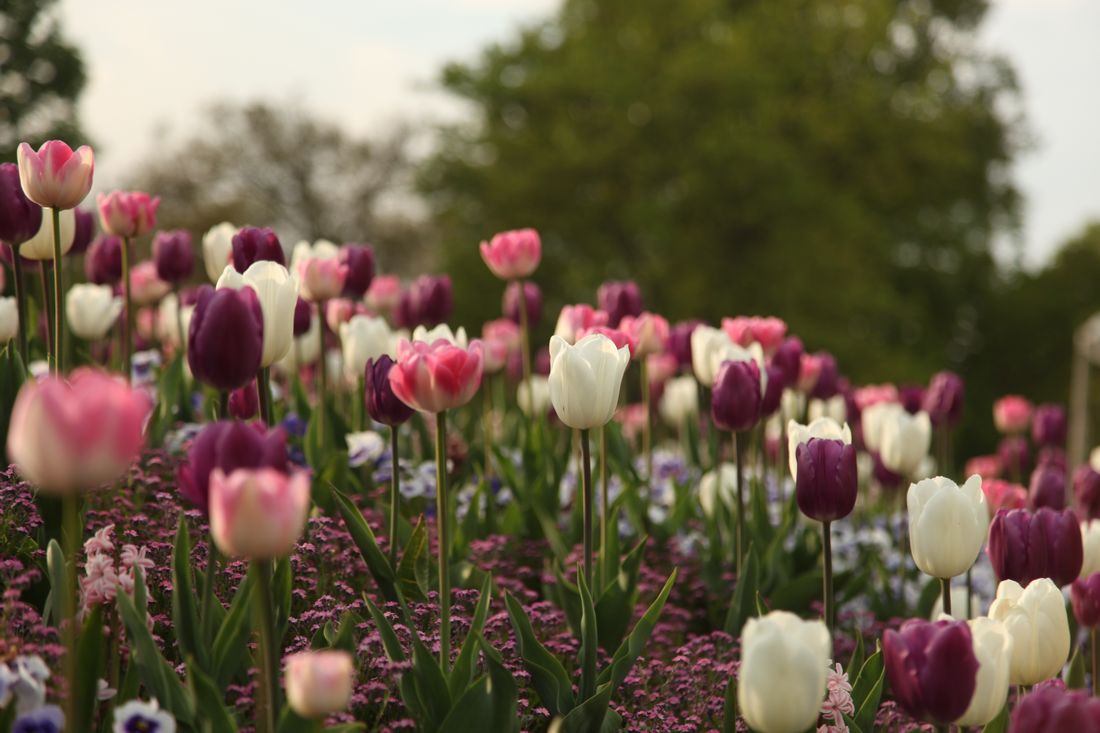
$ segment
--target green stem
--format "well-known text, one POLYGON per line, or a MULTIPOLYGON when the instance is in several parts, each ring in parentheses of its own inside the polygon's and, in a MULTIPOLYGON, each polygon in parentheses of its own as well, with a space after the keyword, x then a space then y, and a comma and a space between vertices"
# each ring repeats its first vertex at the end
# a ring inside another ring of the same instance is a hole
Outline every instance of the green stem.
POLYGON ((65 296, 63 288, 63 266, 61 246, 60 223, 60 210, 51 208, 53 226, 54 254, 53 270, 54 276, 54 299, 55 309, 54 316, 55 330, 54 334, 55 352, 55 373, 60 375, 63 370, 63 327, 65 296))
POLYGON ((365 379, 363 374, 359 374, 357 381, 357 399, 355 404, 356 430, 361 432, 366 429, 366 414, 365 405, 366 401, 365 388, 365 379))
POLYGON ((257 385, 259 405, 262 419, 266 425, 270 426, 273 424, 272 405, 270 386, 270 367, 262 367, 257 374, 257 385))
POLYGON ((208 548, 208 554, 205 571, 205 580, 202 599, 202 614, 200 620, 203 631, 203 640, 212 643, 213 622, 212 615, 212 606, 215 594, 213 589, 217 575, 217 567, 219 559, 218 550, 209 536, 207 540, 208 548))
MULTIPOLYGON (((66 647, 65 662, 64 666, 69 690, 76 691, 80 666, 77 658, 79 630, 77 620, 77 599, 76 586, 79 569, 78 558, 82 537, 79 502, 79 495, 67 494, 62 498, 64 552, 66 563, 65 587, 61 591, 63 595, 63 635, 66 647)), ((75 695, 71 691, 66 700, 66 719, 75 721, 75 695)))
POLYGON ((941 578, 941 598, 943 614, 952 615, 951 598, 951 578, 941 578))
POLYGON ((531 366, 529 340, 530 340, 525 283, 522 279, 515 282, 518 289, 521 347, 521 359, 524 383, 528 391, 528 404, 534 406, 533 393, 533 386, 531 382, 531 366))
POLYGON ((494 407, 492 391, 489 384, 483 384, 481 389, 483 396, 483 443, 484 455, 483 476, 485 483, 485 522, 487 531, 492 533, 495 525, 495 499, 492 489, 493 468, 492 464, 493 428, 494 407))
POLYGON ((835 626, 835 613, 833 587, 833 574, 831 540, 831 522, 826 521, 822 523, 823 541, 823 592, 824 614, 826 625, 830 632, 830 639, 835 626))
POLYGON ((642 434, 643 451, 645 456, 646 476, 649 491, 646 492, 646 506, 648 506, 652 489, 653 475, 652 419, 650 383, 649 385, 647 358, 643 358, 639 361, 640 367, 641 391, 643 408, 645 417, 642 434))
POLYGON ((319 338, 318 383, 318 401, 317 406, 318 432, 318 442, 322 448, 325 444, 325 424, 326 420, 325 411, 326 404, 325 399, 327 391, 327 361, 325 351, 325 302, 321 300, 318 304, 319 330, 318 328, 319 338))
POLYGON ((398 552, 398 536, 397 532, 398 524, 400 478, 399 474, 398 441, 398 427, 394 424, 391 428, 391 471, 389 533, 389 551, 392 568, 397 568, 398 552))
POLYGON ((583 558, 584 578, 590 589, 592 585, 592 513, 593 505, 590 457, 590 430, 582 429, 580 433, 582 460, 583 492, 582 496, 583 504, 583 558))
POLYGON ((260 700, 258 698, 257 728, 268 733, 276 733, 276 712, 279 708, 278 665, 280 653, 275 636, 274 601, 272 590, 272 564, 270 560, 253 560, 252 565, 256 578, 253 603, 258 615, 260 638, 261 660, 260 700))
POLYGON ((122 276, 124 287, 124 308, 123 349, 124 369, 127 382, 132 380, 132 334, 133 324, 131 279, 130 274, 130 237, 124 237, 121 251, 122 257, 122 276))
POLYGON ((447 492, 446 412, 441 410, 436 416, 436 464, 437 476, 436 511, 439 598, 440 608, 440 665, 445 674, 449 671, 450 663, 450 603, 449 548, 448 522, 449 504, 447 492))
MULTIPOLYGON (((740 433, 733 431, 733 445, 736 463, 735 473, 736 477, 737 511, 737 532, 735 553, 736 557, 736 570, 739 581, 742 573, 744 548, 744 477, 743 473, 744 451, 744 440, 740 433)), ((721 465, 719 461, 717 469, 719 477, 721 474, 721 465)))
MULTIPOLYGON (((600 548, 602 585, 606 585, 614 575, 614 566, 619 558, 613 558, 610 553, 611 541, 610 532, 612 528, 609 515, 610 510, 609 489, 606 472, 607 462, 607 427, 603 425, 600 429, 600 460, 601 482, 600 492, 601 498, 600 532, 601 540, 600 548)), ((602 588, 593 591, 597 595, 602 588)))
POLYGON ((48 260, 39 262, 39 276, 41 291, 41 295, 45 316, 46 341, 45 348, 48 363, 52 368, 55 361, 54 350, 54 342, 53 303, 47 270, 48 260))
POLYGON ((18 337, 20 352, 23 364, 25 370, 30 361, 28 350, 27 320, 26 313, 26 298, 25 285, 19 245, 13 245, 14 286, 17 305, 18 329, 18 337))

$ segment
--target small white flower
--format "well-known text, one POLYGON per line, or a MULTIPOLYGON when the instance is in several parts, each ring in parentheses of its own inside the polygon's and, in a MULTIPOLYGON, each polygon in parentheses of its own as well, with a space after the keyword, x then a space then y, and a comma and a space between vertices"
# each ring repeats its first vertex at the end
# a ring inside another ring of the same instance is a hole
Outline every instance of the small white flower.
POLYGON ((386 448, 386 442, 378 433, 371 431, 365 431, 356 433, 347 433, 346 438, 349 457, 349 466, 354 468, 365 464, 372 463, 382 456, 386 448))
POLYGON ((134 699, 117 708, 114 714, 113 733, 127 733, 131 731, 140 730, 146 733, 176 733, 176 721, 170 713, 160 710, 159 705, 155 699, 147 703, 138 699, 134 699))

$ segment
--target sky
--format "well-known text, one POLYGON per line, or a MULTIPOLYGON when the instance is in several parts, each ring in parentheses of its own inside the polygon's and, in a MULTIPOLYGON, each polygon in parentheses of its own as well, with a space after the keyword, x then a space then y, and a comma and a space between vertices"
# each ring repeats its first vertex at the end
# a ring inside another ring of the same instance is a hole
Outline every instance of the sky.
MULTIPOLYGON (((211 102, 227 99, 293 101, 355 133, 366 135, 404 120, 427 122, 459 119, 467 110, 433 85, 437 72, 448 61, 473 59, 487 43, 508 40, 516 28, 552 13, 558 0, 312 0, 305 2, 258 0, 191 0, 181 3, 122 0, 61 0, 61 15, 67 35, 83 50, 90 80, 80 104, 84 122, 97 144, 97 186, 109 187, 137 162, 156 152, 157 139, 167 131, 184 134, 191 129, 196 111, 211 102)), ((1022 240, 1025 265, 1038 267, 1090 218, 1100 219, 1100 95, 1095 93, 1100 65, 1100 3, 1096 0, 993 0, 992 10, 978 36, 981 45, 1009 57, 1017 72, 1024 97, 1029 146, 1012 173, 1025 198, 1022 240)))

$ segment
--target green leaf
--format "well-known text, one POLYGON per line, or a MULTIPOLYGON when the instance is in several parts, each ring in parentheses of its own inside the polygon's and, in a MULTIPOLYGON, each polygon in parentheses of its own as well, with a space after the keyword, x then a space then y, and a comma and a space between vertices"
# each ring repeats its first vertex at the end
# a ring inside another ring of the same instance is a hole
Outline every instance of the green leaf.
POLYGON ((1082 653, 1083 646, 1078 646, 1074 651, 1067 668, 1064 676, 1064 680, 1067 687, 1073 689, 1083 689, 1085 686, 1085 680, 1086 666, 1084 656, 1082 653))
POLYGON ((199 716, 207 723, 206 730, 210 733, 236 733, 238 729, 236 722, 226 706, 222 692, 204 672, 198 667, 193 658, 187 662, 188 676, 188 684, 197 703, 199 716))
POLYGON ((492 595, 491 577, 486 575, 481 587, 479 599, 472 618, 469 630, 451 671, 448 683, 449 692, 453 698, 457 698, 470 684, 473 676, 475 656, 480 645, 478 641, 487 617, 492 595))
POLYGON ((855 720, 861 728, 870 729, 873 725, 883 690, 885 676, 883 655, 880 647, 876 643, 876 652, 865 661, 852 685, 852 697, 856 710, 855 720))
POLYGON ((582 610, 581 625, 581 643, 579 651, 579 661, 581 665, 582 673, 579 695, 581 700, 587 700, 594 693, 596 685, 595 675, 597 662, 598 630, 596 613, 589 589, 582 571, 578 569, 577 577, 582 610))
POLYGON ((59 626, 63 615, 62 607, 67 574, 64 555, 59 543, 51 538, 47 547, 47 571, 49 578, 51 590, 49 598, 48 609, 50 619, 55 626, 59 626))
POLYGON ((738 716, 737 679, 735 675, 731 675, 725 689, 722 728, 722 733, 736 733, 736 724, 738 716))
POLYGON ((410 536, 398 565, 396 577, 402 596, 407 599, 422 602, 426 601, 429 578, 429 546, 427 529, 424 519, 420 517, 410 536))
POLYGON ((421 641, 415 629, 409 629, 412 631, 413 663, 412 673, 415 680, 416 693, 426 717, 422 722, 427 730, 435 730, 442 724, 451 707, 452 698, 445 678, 437 660, 421 641))
POLYGON ((575 704, 571 680, 561 662, 540 643, 535 636, 529 618, 518 601, 511 594, 505 593, 505 601, 516 638, 517 648, 527 670, 531 676, 531 683, 537 692, 542 703, 548 710, 552 716, 564 714, 571 710, 575 704))
POLYGON ((642 651, 662 611, 679 570, 674 568, 659 594, 636 624, 628 636, 616 651, 610 663, 601 673, 598 680, 600 686, 610 681, 613 690, 619 686, 642 651))
POLYGON ((172 602, 172 615, 175 635, 182 657, 195 657, 200 668, 206 669, 207 646, 200 641, 199 622, 191 565, 191 548, 186 518, 182 512, 179 519, 172 557, 173 579, 172 602))
POLYGON ((351 535, 368 567, 383 597, 390 602, 397 602, 398 596, 395 581, 394 571, 385 555, 380 549, 373 533, 361 512, 348 497, 334 488, 333 493, 337 506, 351 535))
POLYGON ((99 677, 97 671, 105 668, 105 659, 102 606, 96 606, 88 615, 78 641, 77 656, 80 673, 76 680, 73 730, 91 730, 97 703, 97 686, 99 677))
POLYGON ((281 649, 289 623, 292 610, 293 571, 290 557, 284 557, 276 562, 272 580, 272 591, 275 610, 275 637, 274 641, 277 649, 281 649))
POLYGON ((247 573, 242 581, 232 601, 228 612, 218 629, 213 645, 210 670, 215 674, 217 686, 222 690, 236 676, 249 653, 247 644, 250 627, 248 623, 249 617, 251 589, 255 580, 253 574, 247 573))
POLYGON ((623 560, 616 576, 606 586, 595 607, 600 647, 609 653, 620 644, 629 626, 637 599, 637 581, 645 544, 648 538, 643 537, 623 560))
POLYGON ((994 719, 985 725, 982 729, 982 733, 1005 733, 1008 727, 1009 717, 1009 706, 1006 704, 994 719))
POLYGON ((739 636, 742 626, 753 613, 759 581, 759 564, 754 546, 750 545, 745 555, 742 576, 737 579, 735 589, 723 629, 735 638, 739 636))

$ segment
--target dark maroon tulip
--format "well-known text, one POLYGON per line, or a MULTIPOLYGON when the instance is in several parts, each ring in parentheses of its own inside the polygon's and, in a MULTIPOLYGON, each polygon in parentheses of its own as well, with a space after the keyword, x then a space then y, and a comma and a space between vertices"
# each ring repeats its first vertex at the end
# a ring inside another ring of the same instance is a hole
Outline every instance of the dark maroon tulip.
POLYGON ((365 403, 368 414, 375 421, 392 427, 404 423, 413 414, 413 409, 396 397, 390 385, 389 374, 395 363, 388 355, 383 355, 377 359, 368 359, 365 373, 365 403))
POLYGON ((1055 510, 1062 510, 1066 504, 1066 481, 1064 468, 1049 464, 1040 464, 1031 474, 1029 489, 1029 507, 1034 510, 1045 507, 1055 510))
POLYGON ((159 231, 154 239, 152 247, 153 260, 160 279, 173 284, 178 284, 188 279, 194 271, 194 254, 191 233, 185 230, 159 231))
POLYGON ((1040 446, 1064 446, 1066 439, 1066 416, 1065 411, 1059 404, 1041 404, 1034 410, 1032 422, 1032 437, 1035 443, 1040 446))
POLYGON ((79 207, 73 210, 75 219, 74 226, 74 241, 67 255, 81 254, 86 252, 95 234, 96 228, 96 217, 93 213, 79 207))
POLYGON ((927 388, 924 393, 922 405, 923 410, 928 413, 932 423, 935 427, 956 425, 961 415, 964 395, 964 382, 956 373, 949 371, 942 371, 933 375, 927 388))
POLYGON ((987 550, 994 571, 999 580, 1011 579, 1024 586, 1037 578, 1049 577, 1057 586, 1066 586, 1079 575, 1083 562, 1083 544, 1079 523, 1071 510, 1057 511, 1042 507, 1033 513, 1025 509, 998 510, 990 525, 987 550))
POLYGON ((855 448, 839 440, 812 438, 796 447, 797 470, 796 493, 798 505, 803 514, 817 521, 828 522, 848 516, 854 508, 858 487, 858 479, 855 448))
POLYGON ((997 455, 1005 475, 1018 477, 1022 480, 1027 474, 1030 458, 1030 453, 1027 439, 1023 436, 1007 436, 998 444, 997 455))
MULTIPOLYGON (((542 310, 542 294, 538 285, 530 281, 524 281, 523 286, 524 298, 526 305, 528 323, 531 328, 535 327, 541 322, 542 310)), ((520 325, 519 282, 512 282, 506 287, 502 300, 502 312, 505 317, 520 325)))
POLYGON ((273 230, 269 228, 244 227, 235 234, 232 239, 232 253, 231 260, 234 267, 239 273, 244 273, 250 265, 257 261, 268 260, 286 266, 285 255, 280 242, 273 230))
POLYGON ((293 334, 296 338, 306 334, 309 330, 312 320, 313 313, 311 304, 299 296, 295 306, 293 322, 293 334))
POLYGON ((228 402, 229 415, 239 420, 250 420, 259 413, 259 404, 258 387, 254 380, 244 386, 233 391, 230 395, 228 402))
POLYGON ((187 358, 190 368, 197 379, 219 390, 231 391, 243 386, 254 378, 259 368, 262 355, 262 332, 263 322, 258 300, 251 288, 214 290, 205 287, 195 307, 189 329, 187 358))
POLYGON ((410 328, 416 325, 423 325, 429 328, 444 322, 450 317, 453 309, 453 290, 450 276, 421 275, 412 284, 409 289, 412 301, 411 313, 415 316, 414 321, 405 325, 410 328))
POLYGON ((418 325, 419 319, 419 314, 416 301, 415 294, 411 287, 401 290, 393 315, 395 325, 401 328, 411 329, 418 325))
POLYGON ((1100 573, 1094 573, 1084 578, 1078 578, 1071 584, 1071 597, 1073 610, 1079 625, 1092 629, 1100 628, 1100 573))
POLYGON ((924 389, 921 385, 904 385, 898 388, 899 398, 900 403, 909 414, 915 414, 922 410, 924 389))
POLYGON ((208 507, 209 476, 216 467, 228 474, 239 468, 270 468, 285 472, 288 467, 286 435, 282 428, 268 430, 263 424, 223 420, 208 424, 193 441, 189 450, 187 463, 182 464, 178 472, 178 481, 181 495, 205 513, 208 507))
POLYGON ((1100 474, 1094 470, 1087 464, 1083 464, 1073 474, 1073 489, 1075 504, 1082 519, 1100 519, 1100 474))
MULTIPOLYGON (((699 320, 690 320, 676 323, 670 329, 669 336, 665 349, 676 358, 678 364, 681 369, 690 369, 692 365, 691 344, 691 335, 698 326, 704 323, 699 320)), ((784 373, 784 384, 785 382, 785 371, 784 373)))
POLYGON ((549 377, 550 372, 551 362, 549 348, 545 346, 538 350, 535 354, 533 365, 533 369, 534 373, 540 375, 549 377))
POLYGON ((766 388, 762 397, 761 406, 761 417, 765 418, 770 416, 778 410, 781 404, 782 395, 784 390, 783 373, 781 369, 773 364, 768 364, 766 368, 767 379, 766 388))
POLYGON ((887 630, 883 636, 883 649, 886 675, 898 704, 915 719, 943 723, 955 720, 967 710, 976 689, 978 662, 973 650, 971 633, 965 621, 926 621, 922 619, 910 619, 901 625, 899 631, 887 630))
POLYGON ((1053 446, 1048 446, 1040 449, 1037 461, 1037 465, 1045 465, 1055 467, 1065 473, 1067 468, 1067 462, 1065 451, 1061 448, 1053 446))
POLYGON ((712 417, 716 426, 723 430, 734 432, 743 432, 753 427, 760 418, 762 397, 760 370, 754 361, 735 361, 729 360, 722 363, 717 373, 712 391, 712 417))
POLYGON ((91 283, 113 285, 121 281, 122 273, 122 249, 123 243, 120 237, 103 233, 93 241, 85 255, 84 265, 87 278, 91 283))
POLYGON ((1020 698, 1012 712, 1007 733, 1096 733, 1100 733, 1100 698, 1091 698, 1083 691, 1066 689, 1060 685, 1042 683, 1034 688, 1032 692, 1020 698))
POLYGON ((790 388, 797 384, 801 366, 801 360, 804 350, 801 340, 795 336, 785 338, 771 358, 771 363, 780 368, 783 374, 784 388, 790 388))
POLYGON ((634 281, 607 281, 600 285, 597 291, 597 301, 599 309, 605 311, 609 318, 608 326, 616 329, 623 316, 639 316, 643 310, 643 304, 641 292, 639 287, 634 281))
POLYGON ((821 367, 817 381, 810 396, 819 399, 829 399, 838 393, 839 374, 835 357, 827 352, 817 352, 816 356, 819 358, 821 367))
POLYGON ((0 240, 9 244, 21 244, 35 235, 41 226, 43 213, 42 207, 29 200, 23 192, 16 163, 1 163, 0 168, 0 240))
POLYGON ((343 295, 358 299, 362 298, 369 288, 375 272, 375 258, 373 248, 366 244, 350 243, 344 245, 341 250, 340 257, 341 261, 348 266, 348 272, 344 288, 343 295))

